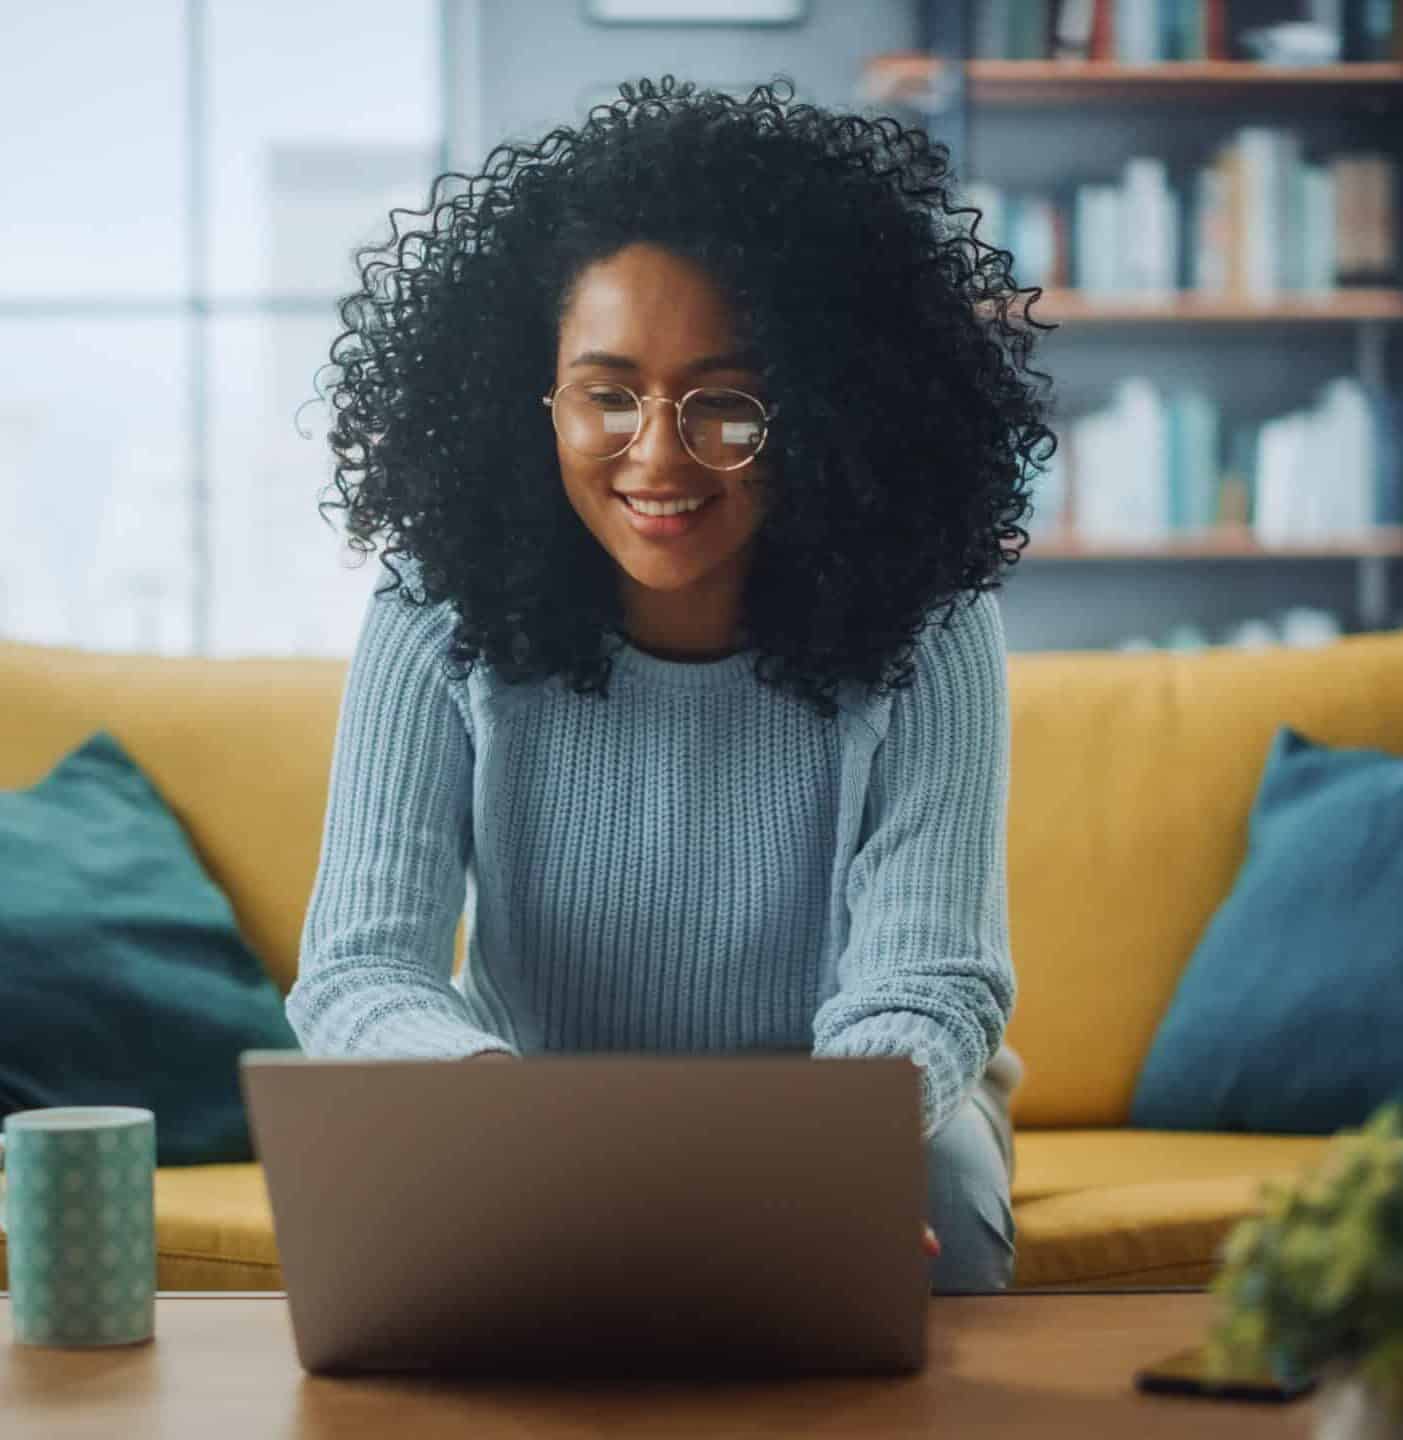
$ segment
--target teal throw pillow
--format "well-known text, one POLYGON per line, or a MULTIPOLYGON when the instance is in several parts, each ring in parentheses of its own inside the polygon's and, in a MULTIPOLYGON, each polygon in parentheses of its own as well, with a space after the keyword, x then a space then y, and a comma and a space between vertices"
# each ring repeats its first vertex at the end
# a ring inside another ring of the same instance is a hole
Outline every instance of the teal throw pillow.
POLYGON ((278 990, 239 934, 229 901, 205 873, 182 828, 148 778, 110 734, 101 731, 65 757, 31 789, 0 792, 0 1113, 57 1105, 132 1105, 151 1109, 156 1117, 158 1164, 174 1165, 244 1161, 253 1158, 236 1067, 244 1048, 297 1048, 278 990))
POLYGON ((1231 891, 1203 934, 1151 1045, 1132 1103, 1131 1125, 1151 1129, 1325 1134, 1362 1124, 1379 1104, 1403 1094, 1403 758, 1375 750, 1329 748, 1283 726, 1275 735, 1250 817, 1248 852, 1231 891))

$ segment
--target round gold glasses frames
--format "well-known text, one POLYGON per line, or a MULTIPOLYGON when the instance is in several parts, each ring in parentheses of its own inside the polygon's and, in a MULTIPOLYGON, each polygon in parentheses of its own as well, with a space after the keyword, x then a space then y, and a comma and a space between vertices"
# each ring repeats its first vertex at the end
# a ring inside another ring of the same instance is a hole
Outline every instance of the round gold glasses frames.
POLYGON ((749 393, 727 387, 696 387, 675 401, 666 396, 640 396, 629 387, 615 382, 573 381, 542 397, 542 403, 550 409, 555 432, 570 449, 595 460, 614 459, 626 452, 643 431, 643 400, 655 400, 675 406, 679 438, 689 454, 707 469, 733 471, 753 462, 763 448, 777 406, 767 406, 749 393))

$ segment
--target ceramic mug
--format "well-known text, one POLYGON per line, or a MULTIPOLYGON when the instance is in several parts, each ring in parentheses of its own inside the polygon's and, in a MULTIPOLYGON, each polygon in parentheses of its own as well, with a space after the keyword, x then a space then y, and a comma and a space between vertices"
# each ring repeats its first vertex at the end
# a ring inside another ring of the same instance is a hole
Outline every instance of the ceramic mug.
POLYGON ((14 1112, 5 1117, 0 1150, 0 1226, 6 1233, 11 1313, 15 1342, 26 1345, 80 1347, 133 1344, 153 1338, 156 1285, 156 1256, 154 1215, 155 1117, 152 1111, 128 1106, 54 1107, 14 1112))

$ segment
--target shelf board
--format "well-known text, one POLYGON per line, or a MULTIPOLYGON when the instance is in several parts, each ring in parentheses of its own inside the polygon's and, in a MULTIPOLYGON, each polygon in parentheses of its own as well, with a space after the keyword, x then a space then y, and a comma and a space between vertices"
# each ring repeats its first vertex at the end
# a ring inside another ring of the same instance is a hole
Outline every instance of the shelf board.
MULTIPOLYGON (((1137 66, 1101 61, 970 60, 964 63, 970 99, 976 104, 1012 106, 1142 102, 1251 103, 1276 96, 1289 97, 1292 103, 1355 103, 1374 106, 1403 106, 1403 62, 1358 62, 1319 66, 1274 66, 1242 61, 1169 61, 1137 66)), ((859 93, 867 101, 900 103, 926 112, 943 110, 952 100, 959 63, 917 51, 876 55, 864 66, 859 93)))
MULTIPOLYGON (((1181 292, 1164 297, 1095 297, 1073 289, 1046 289, 1033 303, 1032 316, 1037 321, 1081 324, 1175 324, 1284 322, 1337 323, 1378 322, 1403 323, 1403 288, 1356 288, 1321 294, 1285 294, 1269 300, 1226 294, 1181 292)), ((1011 307, 1016 315, 1022 312, 1022 300, 1011 307)))
POLYGON ((1174 537, 1153 543, 1087 541, 1068 531, 1033 537, 1024 552, 1025 557, 1050 560, 1143 559, 1170 560, 1213 558, 1269 559, 1356 559, 1372 557, 1403 557, 1403 526, 1374 528, 1358 536, 1286 545, 1262 546, 1248 526, 1223 526, 1214 531, 1174 537))

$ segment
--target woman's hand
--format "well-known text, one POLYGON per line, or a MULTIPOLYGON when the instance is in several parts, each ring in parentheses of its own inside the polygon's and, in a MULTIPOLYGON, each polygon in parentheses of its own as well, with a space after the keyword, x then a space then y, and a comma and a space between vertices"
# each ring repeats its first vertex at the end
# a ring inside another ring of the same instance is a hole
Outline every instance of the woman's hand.
MULTIPOLYGON (((922 1226, 922 1247, 925 1254, 933 1259, 941 1254, 940 1242, 931 1228, 927 1225, 922 1226)), ((519 1058, 500 1051, 487 1051, 468 1059, 476 1061, 512 1061, 519 1058)))

